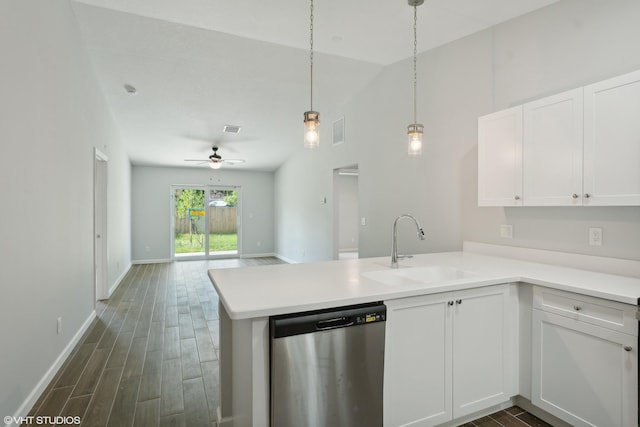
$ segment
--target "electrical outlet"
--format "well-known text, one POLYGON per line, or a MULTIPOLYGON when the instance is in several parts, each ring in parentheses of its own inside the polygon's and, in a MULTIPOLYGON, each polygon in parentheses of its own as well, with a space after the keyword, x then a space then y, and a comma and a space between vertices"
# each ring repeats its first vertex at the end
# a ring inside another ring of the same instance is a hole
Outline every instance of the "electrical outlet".
POLYGON ((509 239, 513 237, 513 226, 511 225, 502 224, 501 226, 500 224, 500 237, 505 238, 509 238, 509 239))
POLYGON ((367 222, 366 217, 362 217, 360 221, 360 225, 362 226, 366 226, 367 224, 367 222))
POLYGON ((589 228, 589 245, 596 246, 601 246, 602 244, 603 236, 603 232, 602 228, 589 228))
POLYGON ((56 328, 58 336, 62 331, 62 317, 58 317, 57 320, 57 328, 56 328))

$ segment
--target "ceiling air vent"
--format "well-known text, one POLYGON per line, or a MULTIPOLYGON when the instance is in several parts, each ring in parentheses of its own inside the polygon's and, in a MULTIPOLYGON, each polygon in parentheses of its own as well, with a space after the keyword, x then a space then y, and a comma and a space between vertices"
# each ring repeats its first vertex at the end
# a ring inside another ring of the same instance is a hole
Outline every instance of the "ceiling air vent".
POLYGON ((232 133, 237 134, 240 132, 241 128, 240 126, 230 125, 225 125, 223 128, 223 132, 226 133, 232 133))

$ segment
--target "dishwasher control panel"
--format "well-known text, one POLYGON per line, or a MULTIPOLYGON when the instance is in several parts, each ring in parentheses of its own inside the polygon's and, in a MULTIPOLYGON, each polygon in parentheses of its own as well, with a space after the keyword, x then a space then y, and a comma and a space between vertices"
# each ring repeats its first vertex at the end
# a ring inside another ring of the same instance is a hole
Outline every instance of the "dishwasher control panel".
POLYGON ((291 336, 354 326, 371 324, 386 321, 386 306, 380 302, 341 307, 275 316, 270 317, 270 323, 271 337, 276 339, 291 336))
POLYGON ((355 317, 355 323, 358 324, 363 324, 376 322, 385 321, 386 319, 386 312, 371 312, 373 313, 368 313, 364 315, 359 315, 355 317))

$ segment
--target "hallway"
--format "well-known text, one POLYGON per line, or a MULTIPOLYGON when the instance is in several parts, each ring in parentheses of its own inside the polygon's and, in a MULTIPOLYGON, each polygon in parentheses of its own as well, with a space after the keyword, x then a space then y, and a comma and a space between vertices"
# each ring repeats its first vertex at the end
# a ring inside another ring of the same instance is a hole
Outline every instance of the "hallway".
POLYGON ((180 262, 161 264, 134 265, 108 301, 98 303, 96 309, 98 316, 31 411, 30 416, 51 416, 80 417, 82 426, 216 426, 216 409, 218 402, 218 297, 207 275, 207 270, 213 268, 225 268, 282 263, 277 258, 255 258, 180 262))

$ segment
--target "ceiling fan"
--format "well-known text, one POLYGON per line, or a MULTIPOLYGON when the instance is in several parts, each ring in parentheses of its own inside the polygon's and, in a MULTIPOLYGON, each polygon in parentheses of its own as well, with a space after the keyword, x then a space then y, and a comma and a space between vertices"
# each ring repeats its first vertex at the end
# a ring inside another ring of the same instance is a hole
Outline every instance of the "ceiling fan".
POLYGON ((186 159, 183 161, 192 162, 201 162, 198 164, 208 164, 213 169, 220 169, 224 163, 231 166, 244 163, 246 161, 242 159, 224 159, 217 153, 218 149, 217 145, 212 147, 213 154, 209 156, 209 160, 199 159, 186 159))

